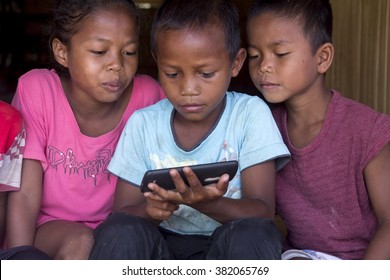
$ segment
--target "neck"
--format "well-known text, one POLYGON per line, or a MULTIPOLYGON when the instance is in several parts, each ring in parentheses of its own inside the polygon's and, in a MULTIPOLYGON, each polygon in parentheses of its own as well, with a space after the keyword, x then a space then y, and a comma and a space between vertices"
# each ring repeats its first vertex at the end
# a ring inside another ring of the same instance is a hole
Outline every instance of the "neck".
POLYGON ((332 97, 331 93, 327 88, 315 94, 303 96, 298 97, 286 103, 286 106, 288 114, 288 123, 293 124, 293 123, 302 125, 314 123, 324 120, 327 110, 328 105, 332 97))

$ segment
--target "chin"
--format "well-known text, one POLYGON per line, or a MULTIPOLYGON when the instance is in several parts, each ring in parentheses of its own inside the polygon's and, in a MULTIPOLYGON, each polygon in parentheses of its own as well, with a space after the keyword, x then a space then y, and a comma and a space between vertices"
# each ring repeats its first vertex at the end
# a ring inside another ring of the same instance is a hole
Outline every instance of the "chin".
POLYGON ((121 95, 119 94, 111 94, 113 95, 103 97, 102 99, 101 97, 99 101, 102 103, 111 103, 115 102, 120 99, 121 95))
POLYGON ((282 102, 286 101, 286 99, 282 97, 275 94, 267 94, 261 93, 263 97, 264 97, 267 102, 274 104, 278 103, 282 103, 282 102))

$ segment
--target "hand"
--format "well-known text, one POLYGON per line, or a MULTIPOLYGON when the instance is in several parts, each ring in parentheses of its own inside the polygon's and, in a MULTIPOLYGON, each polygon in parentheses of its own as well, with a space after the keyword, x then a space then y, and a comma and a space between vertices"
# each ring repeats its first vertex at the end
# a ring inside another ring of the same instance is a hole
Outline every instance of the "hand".
POLYGON ((170 174, 174 183, 176 187, 176 190, 166 190, 161 188, 157 185, 152 183, 147 186, 153 191, 153 193, 157 196, 164 201, 169 201, 178 204, 183 204, 188 205, 194 207, 212 201, 221 197, 225 194, 229 183, 229 176, 226 174, 220 177, 219 182, 205 186, 202 185, 196 175, 190 167, 184 167, 183 172, 189 182, 189 186, 184 182, 180 175, 178 171, 174 169, 170 170, 170 174))
POLYGON ((152 219, 159 220, 165 220, 169 218, 173 213, 175 211, 180 207, 177 203, 165 200, 161 197, 158 193, 165 190, 161 188, 156 184, 152 183, 148 184, 150 185, 154 185, 150 187, 155 191, 151 192, 148 192, 144 194, 146 198, 146 212, 152 219))

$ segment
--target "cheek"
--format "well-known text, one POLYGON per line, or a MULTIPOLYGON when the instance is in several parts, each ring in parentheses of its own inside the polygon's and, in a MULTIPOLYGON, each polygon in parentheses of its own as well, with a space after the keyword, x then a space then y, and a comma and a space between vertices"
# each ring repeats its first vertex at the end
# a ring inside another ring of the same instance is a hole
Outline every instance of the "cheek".
POLYGON ((252 81, 255 85, 257 88, 256 81, 257 80, 259 76, 257 64, 254 62, 249 62, 248 65, 248 69, 249 75, 252 81))
POLYGON ((248 66, 249 73, 252 79, 256 76, 257 72, 257 67, 255 63, 254 62, 250 62, 249 61, 248 66))
POLYGON ((175 89, 175 86, 165 78, 160 75, 159 78, 159 82, 163 90, 167 96, 172 95, 175 89))

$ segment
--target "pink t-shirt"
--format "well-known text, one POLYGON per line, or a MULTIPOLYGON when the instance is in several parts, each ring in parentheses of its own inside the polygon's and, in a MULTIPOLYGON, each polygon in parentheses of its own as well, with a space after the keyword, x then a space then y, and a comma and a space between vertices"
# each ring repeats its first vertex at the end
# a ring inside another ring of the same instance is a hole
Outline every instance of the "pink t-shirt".
POLYGON ((364 181, 363 172, 366 166, 383 148, 390 140, 390 116, 376 112, 364 105, 343 97, 337 92, 333 90, 333 97, 328 107, 326 117, 321 132, 308 146, 298 149, 293 146, 288 137, 286 121, 286 111, 283 106, 274 110, 274 116, 284 139, 292 155, 291 160, 284 168, 277 173, 276 188, 276 204, 277 211, 285 222, 288 229, 288 236, 286 248, 309 249, 320 251, 345 259, 361 259, 377 228, 377 219, 370 202, 364 181))
POLYGON ((152 104, 165 97, 158 83, 149 76, 137 75, 134 79, 132 95, 130 101, 120 122, 115 129, 99 137, 88 137, 81 133, 71 108, 65 96, 59 77, 53 70, 35 69, 20 77, 16 93, 12 104, 21 111, 24 119, 27 135, 24 158, 41 161, 44 171, 42 202, 37 222, 38 226, 48 221, 59 219, 81 222, 93 228, 105 219, 112 209, 114 192, 117 178, 106 169, 113 154, 121 133, 129 117, 135 110, 152 104))
POLYGON ((21 171, 23 155, 26 134, 23 126, 23 122, 21 114, 17 110, 7 103, 0 101, 0 192, 19 190, 20 187, 21 171))

